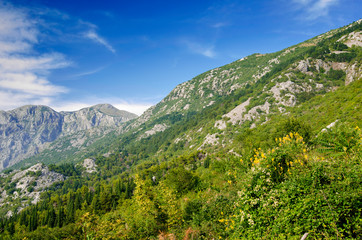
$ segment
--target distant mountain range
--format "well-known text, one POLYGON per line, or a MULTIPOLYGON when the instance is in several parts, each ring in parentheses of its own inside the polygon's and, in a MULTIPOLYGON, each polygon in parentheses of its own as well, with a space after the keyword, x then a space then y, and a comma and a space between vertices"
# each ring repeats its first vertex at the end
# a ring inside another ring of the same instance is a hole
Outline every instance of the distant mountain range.
MULTIPOLYGON (((13 165, 17 163, 25 158, 33 156, 43 151, 51 143, 60 138, 74 134, 81 131, 88 131, 90 138, 93 134, 95 128, 104 131, 117 128, 127 121, 138 117, 135 114, 120 110, 108 104, 100 104, 88 108, 84 108, 78 111, 70 112, 57 112, 49 107, 45 106, 28 105, 9 111, 0 111, 0 170, 13 165)), ((74 141, 71 145, 78 145, 74 141)), ((77 141, 84 141, 82 138, 77 141)))

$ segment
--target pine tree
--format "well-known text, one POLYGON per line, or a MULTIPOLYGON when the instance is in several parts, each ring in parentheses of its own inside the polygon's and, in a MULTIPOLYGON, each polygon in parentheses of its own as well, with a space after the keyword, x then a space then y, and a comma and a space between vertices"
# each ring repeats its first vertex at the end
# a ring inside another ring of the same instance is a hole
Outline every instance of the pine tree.
POLYGON ((71 223, 74 222, 75 216, 74 198, 74 194, 73 191, 70 191, 68 194, 68 198, 66 212, 66 221, 67 223, 71 223))
POLYGON ((63 226, 64 214, 64 212, 63 207, 59 206, 58 211, 56 218, 56 219, 55 223, 58 228, 59 226, 59 228, 63 226))
POLYGON ((53 228, 55 225, 57 219, 55 218, 57 217, 55 213, 55 211, 53 207, 51 207, 48 211, 47 217, 48 215, 47 223, 48 227, 53 228))

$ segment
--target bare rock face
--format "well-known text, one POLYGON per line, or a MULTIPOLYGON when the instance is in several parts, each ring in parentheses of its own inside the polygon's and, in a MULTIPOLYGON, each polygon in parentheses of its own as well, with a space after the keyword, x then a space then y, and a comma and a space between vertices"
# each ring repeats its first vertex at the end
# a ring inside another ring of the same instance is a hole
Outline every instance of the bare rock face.
POLYGON ((50 108, 45 106, 37 106, 31 105, 25 106, 9 111, 0 111, 0 170, 13 165, 28 157, 33 156, 42 151, 47 145, 60 137, 70 135, 83 130, 87 130, 99 127, 108 128, 117 128, 123 123, 137 117, 137 115, 124 111, 121 111, 108 104, 101 104, 86 108, 73 112, 57 112, 50 108))
POLYGON ((89 173, 97 172, 97 168, 96 170, 97 165, 95 163, 94 159, 86 158, 88 159, 84 159, 83 163, 83 167, 84 167, 86 172, 89 173))
POLYGON ((153 126, 153 128, 145 132, 139 139, 145 138, 152 135, 156 134, 156 133, 165 131, 168 127, 166 124, 157 124, 153 126))
POLYGON ((63 120, 62 115, 48 107, 42 106, 25 106, 9 111, 0 111, 0 170, 17 162, 24 158, 29 157, 39 152, 45 143, 54 141, 56 139, 60 136, 62 132, 63 120))
MULTIPOLYGON (((61 174, 53 171, 50 171, 48 167, 40 163, 39 163, 29 168, 22 171, 14 171, 8 174, 1 174, 3 179, 9 178, 8 186, 4 185, 0 185, 0 207, 9 202, 14 202, 8 199, 22 199, 19 206, 16 206, 19 210, 28 205, 30 200, 31 204, 36 204, 40 199, 40 194, 53 184, 57 182, 65 181, 65 177, 61 174)), ((13 213, 9 213, 10 216, 13 213)))
POLYGON ((107 127, 112 126, 116 127, 122 125, 120 124, 138 116, 136 115, 125 111, 121 111, 108 104, 101 104, 91 107, 82 109, 78 111, 72 112, 60 112, 63 114, 64 118, 63 132, 66 133, 68 132, 71 133, 78 131, 90 129, 94 127, 107 127))

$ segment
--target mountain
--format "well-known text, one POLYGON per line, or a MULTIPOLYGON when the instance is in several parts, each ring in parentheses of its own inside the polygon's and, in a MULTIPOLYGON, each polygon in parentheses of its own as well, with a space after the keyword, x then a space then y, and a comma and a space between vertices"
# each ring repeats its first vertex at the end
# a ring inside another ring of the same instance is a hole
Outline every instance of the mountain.
MULTIPOLYGON (((362 234, 360 225, 361 201, 362 120, 362 19, 342 28, 336 29, 276 53, 251 55, 204 73, 176 87, 166 98, 139 117, 119 125, 118 129, 108 128, 108 133, 104 136, 103 128, 80 129, 49 144, 36 158, 23 160, 33 164, 39 159, 50 164, 48 169, 65 177, 40 194, 40 201, 33 205, 28 202, 35 201, 13 176, 22 171, 6 169, 0 179, 3 203, 1 213, 14 216, 0 218, 0 238, 9 239, 78 239, 82 238, 103 239, 300 239, 308 236, 313 239, 336 238, 359 239, 362 234), (87 143, 90 130, 99 137, 87 143)), ((88 124, 78 124, 84 128, 88 124)))
MULTIPOLYGON (((8 111, 0 111, 0 170, 13 165, 28 157, 38 154, 48 147, 50 143, 62 138, 75 134, 81 131, 87 131, 91 137, 96 128, 100 131, 106 131, 106 129, 114 129, 120 127, 123 123, 136 117, 137 115, 124 111, 119 110, 108 104, 100 104, 88 108, 84 108, 78 111, 70 112, 57 112, 50 108, 45 106, 37 106, 29 105, 8 111)), ((83 139, 79 139, 70 144, 75 145, 83 139)))
MULTIPOLYGON (((240 59, 234 62, 206 72, 199 75, 192 79, 177 86, 159 103, 149 109, 139 117, 124 124, 115 131, 109 129, 105 132, 99 128, 92 128, 92 138, 88 137, 91 124, 98 124, 95 119, 91 121, 92 108, 82 110, 72 113, 61 113, 64 119, 70 121, 62 125, 62 136, 39 150, 37 145, 28 147, 31 154, 22 153, 20 158, 25 160, 18 163, 16 167, 28 166, 39 161, 47 163, 55 163, 79 161, 100 151, 106 153, 117 147, 108 147, 119 140, 126 139, 136 145, 138 141, 167 130, 172 127, 175 123, 185 121, 193 116, 203 112, 205 116, 212 115, 205 127, 191 130, 188 133, 184 132, 181 136, 169 135, 167 144, 179 145, 185 142, 194 150, 205 148, 210 143, 217 143, 216 138, 230 138, 224 134, 213 133, 217 131, 225 131, 228 125, 253 127, 266 123, 271 116, 277 114, 287 114, 289 109, 299 105, 314 96, 335 90, 342 85, 346 85, 360 78, 362 72, 358 50, 361 45, 361 19, 352 24, 326 33, 275 53, 265 54, 257 53, 240 59), (77 122, 78 118, 84 118, 81 122, 77 122)), ((93 107, 93 111, 101 112, 115 117, 113 109, 100 105, 93 107)), ((11 153, 7 150, 5 157, 11 153)), ((225 139, 221 141, 227 142, 231 140, 225 139)), ((17 159, 15 156, 8 159, 17 159)), ((159 142, 155 145, 163 145, 159 142)))
POLYGON ((362 72, 360 49, 362 45, 361 26, 362 21, 358 20, 350 25, 334 30, 278 52, 269 54, 253 54, 221 67, 213 69, 177 86, 171 93, 159 103, 149 109, 141 116, 128 124, 128 129, 134 132, 134 139, 144 138, 172 127, 176 122, 188 119, 193 115, 201 113, 209 117, 202 126, 197 129, 190 129, 190 133, 185 133, 181 136, 174 136, 173 143, 177 142, 181 139, 187 139, 188 144, 195 150, 217 142, 215 138, 224 137, 221 133, 227 130, 227 125, 251 128, 267 123, 271 115, 282 114, 288 114, 290 110, 315 96, 334 91, 340 87, 348 84, 361 78, 362 72))

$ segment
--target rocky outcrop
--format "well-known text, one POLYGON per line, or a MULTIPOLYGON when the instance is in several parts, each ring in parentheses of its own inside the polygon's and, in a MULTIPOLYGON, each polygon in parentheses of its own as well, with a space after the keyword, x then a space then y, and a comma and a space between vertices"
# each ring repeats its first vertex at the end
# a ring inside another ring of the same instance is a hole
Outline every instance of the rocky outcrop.
POLYGON ((83 164, 84 169, 85 167, 85 172, 90 173, 97 172, 96 166, 97 168, 97 166, 94 159, 86 158, 88 159, 84 159, 83 164))
POLYGON ((168 127, 166 124, 157 124, 153 126, 153 128, 145 132, 139 139, 145 138, 152 135, 156 134, 156 133, 165 131, 168 127))
POLYGON ((52 171, 50 171, 48 167, 40 163, 39 163, 25 170, 21 171, 15 171, 8 174, 2 174, 2 178, 8 180, 1 184, 0 185, 0 207, 3 207, 5 203, 14 202, 9 199, 22 199, 20 205, 16 206, 19 210, 28 205, 30 200, 31 204, 36 204, 40 199, 40 194, 53 184, 57 182, 65 181, 65 176, 59 173, 52 171))
POLYGON ((200 147, 197 149, 200 150, 205 147, 205 146, 210 145, 212 146, 217 144, 219 140, 217 134, 207 134, 207 135, 204 140, 204 141, 200 147))
POLYGON ((95 128, 117 128, 123 123, 138 116, 125 111, 121 111, 108 104, 102 104, 72 112, 57 112, 50 108, 45 106, 37 106, 31 105, 25 106, 9 111, 0 111, 0 170, 13 165, 18 162, 26 158, 37 154, 43 150, 48 144, 53 142, 60 137, 67 136, 78 132, 95 128))
POLYGON ((362 31, 358 31, 360 32, 353 32, 346 36, 341 37, 338 41, 344 42, 348 47, 357 46, 358 46, 362 47, 362 31))

